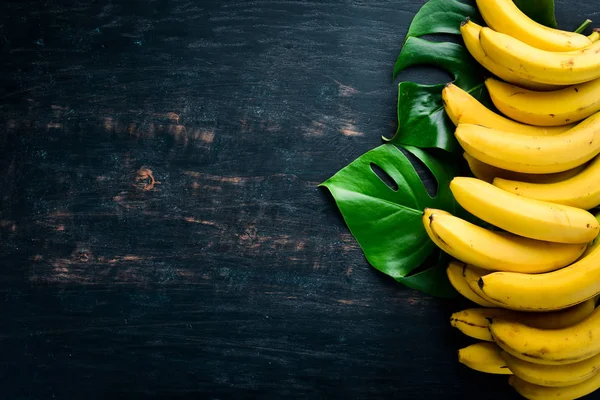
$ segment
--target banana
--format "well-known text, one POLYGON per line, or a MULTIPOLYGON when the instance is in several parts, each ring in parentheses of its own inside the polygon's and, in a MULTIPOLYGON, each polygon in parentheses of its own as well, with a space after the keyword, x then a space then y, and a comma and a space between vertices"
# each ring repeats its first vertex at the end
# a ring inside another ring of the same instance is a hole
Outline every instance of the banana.
POLYGON ((508 34, 526 43, 539 49, 556 52, 564 52, 583 48, 591 44, 590 39, 582 34, 550 28, 536 22, 530 18, 517 7, 512 0, 477 0, 476 3, 483 18, 489 27, 496 31, 508 34))
POLYGON ((503 114, 512 119, 530 125, 549 127, 559 126, 582 120, 586 118, 600 110, 600 79, 554 91, 544 92, 530 90, 496 80, 492 78, 488 78, 485 83, 493 103, 503 114))
POLYGON ((442 250, 461 261, 486 270, 495 271, 509 271, 527 273, 539 273, 551 271, 561 268, 575 261, 586 249, 587 243, 571 244, 555 243, 530 239, 504 232, 497 232, 491 231, 454 216, 438 214, 433 211, 429 218, 429 230, 435 243, 439 245, 442 250))
POLYGON ((438 239, 431 230, 430 225, 430 218, 432 215, 434 213, 442 215, 452 215, 444 210, 428 208, 425 208, 422 218, 423 225, 427 234, 437 247, 441 249, 444 244, 438 241, 438 239))
MULTIPOLYGON (((581 254, 580 259, 584 259, 583 258, 588 256, 594 249, 600 246, 600 235, 598 235, 593 241, 589 243, 586 249, 582 255, 581 254)), ((600 212, 599 212, 595 214, 595 218, 600 222, 600 212)))
POLYGON ((520 173, 499 168, 483 163, 464 151, 463 156, 468 164, 469 168, 475 177, 489 183, 493 183, 494 178, 500 178, 510 180, 534 183, 554 183, 563 181, 576 175, 584 169, 588 165, 586 164, 566 171, 549 174, 532 174, 520 173))
POLYGON ((568 206, 554 204, 538 200, 530 199, 507 192, 488 183, 474 178, 456 177, 450 182, 450 188, 457 202, 466 210, 477 217, 489 223, 514 234, 534 239, 562 243, 588 243, 595 238, 599 230, 599 224, 595 217, 587 211, 568 206))
POLYGON ((492 343, 481 342, 469 346, 458 351, 458 358, 459 362, 474 370, 486 373, 495 374, 512 374, 501 355, 501 350, 496 344, 492 343))
POLYGON ((590 81, 600 78, 600 42, 595 42, 581 49, 565 53, 542 50, 527 44, 506 34, 485 27, 480 30, 480 43, 483 50, 490 59, 515 73, 525 79, 536 82, 557 85, 572 85, 590 81))
POLYGON ((597 41, 600 40, 600 31, 596 30, 593 33, 588 36, 588 37, 592 43, 597 41))
POLYGON ((561 182, 541 184, 529 183, 499 178, 494 178, 493 185, 506 191, 512 193, 529 198, 575 207, 588 210, 600 205, 600 160, 600 156, 597 156, 584 170, 577 175, 561 182))
POLYGON ((532 384, 514 376, 509 376, 509 384, 520 394, 524 397, 530 400, 546 400, 550 399, 555 400, 570 400, 577 399, 591 393, 600 388, 600 373, 596 373, 593 377, 576 385, 564 387, 548 387, 532 384))
POLYGON ((490 128, 509 131, 530 136, 551 135, 562 133, 575 126, 575 124, 555 127, 540 127, 528 125, 516 122, 502 116, 490 110, 468 93, 454 84, 448 83, 442 92, 442 100, 446 113, 454 124, 468 123, 478 125, 482 125, 490 128))
POLYGON ((507 308, 530 311, 545 311, 561 309, 575 305, 600 294, 600 246, 595 246, 585 257, 565 268, 548 273, 535 275, 505 272, 492 273, 481 277, 477 283, 484 297, 494 303, 498 303, 507 308))
POLYGON ((497 130, 474 124, 459 124, 455 132, 455 136, 465 151, 484 163, 500 168, 523 173, 544 174, 566 171, 586 163, 600 153, 600 111, 569 130, 560 134, 541 136, 528 136, 513 132, 497 130))
POLYGON ((595 310, 595 299, 590 299, 580 304, 564 310, 540 313, 522 312, 515 311, 498 308, 473 308, 454 313, 450 317, 451 326, 455 327, 466 335, 480 340, 489 341, 493 341, 489 328, 489 319, 500 318, 518 321, 526 325, 542 329, 558 329, 567 327, 576 324, 589 316, 595 310))
POLYGON ((563 387, 576 385, 593 377, 600 369, 600 354, 586 360, 571 364, 563 365, 544 365, 532 363, 522 360, 503 351, 501 355, 509 369, 512 371, 514 375, 527 382, 538 385, 549 387, 563 387))
POLYGON ((600 353, 600 308, 596 308, 590 316, 579 323, 566 328, 550 330, 534 328, 519 322, 501 319, 495 319, 491 320, 489 328, 494 341, 504 350, 508 353, 523 360, 538 364, 551 365, 561 365, 574 363, 588 359, 600 353))
POLYGON ((478 296, 482 298, 487 302, 493 304, 493 307, 499 307, 510 308, 505 306, 500 303, 496 302, 487 296, 480 288, 478 283, 483 276, 489 274, 489 271, 484 270, 470 265, 465 265, 463 268, 463 277, 465 281, 471 290, 478 296))
POLYGON ((493 74, 508 82, 510 82, 519 86, 541 91, 546 90, 554 90, 561 87, 556 85, 543 84, 530 81, 521 77, 512 71, 494 62, 486 55, 481 46, 479 38, 481 26, 468 19, 461 23, 460 31, 464 42, 467 49, 476 61, 493 74))
POLYGON ((469 300, 481 306, 486 307, 495 307, 495 304, 485 300, 479 296, 470 288, 465 279, 463 275, 463 269, 465 266, 465 264, 455 261, 449 263, 446 271, 450 282, 455 289, 463 296, 469 300))

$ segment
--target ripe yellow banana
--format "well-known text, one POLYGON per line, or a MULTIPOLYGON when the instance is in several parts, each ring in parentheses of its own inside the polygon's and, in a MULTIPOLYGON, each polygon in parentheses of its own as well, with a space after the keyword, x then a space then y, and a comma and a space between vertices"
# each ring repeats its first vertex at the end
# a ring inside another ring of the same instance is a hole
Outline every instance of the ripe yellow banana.
POLYGON ((530 327, 520 322, 501 319, 492 319, 489 328, 494 341, 504 350, 515 357, 537 364, 552 365, 571 364, 588 359, 600 353, 600 308, 596 308, 589 317, 579 323, 566 328, 549 330, 530 327))
POLYGON ((467 49, 476 61, 493 74, 508 82, 510 82, 519 86, 536 90, 554 90, 561 87, 556 85, 543 84, 530 81, 521 77, 512 71, 494 62, 486 55, 481 46, 479 38, 480 31, 482 27, 468 19, 462 23, 460 29, 465 45, 467 49))
POLYGON ((492 273, 481 277, 478 282, 478 286, 486 298, 507 308, 530 311, 545 311, 561 309, 575 305, 600 294, 600 246, 596 246, 587 255, 571 265, 560 270, 537 275, 505 272, 492 273))
POLYGON ((481 289, 478 283, 481 278, 491 272, 478 268, 471 265, 465 265, 463 268, 463 277, 465 281, 471 290, 478 296, 482 298, 487 302, 493 304, 493 307, 502 307, 510 309, 510 307, 505 306, 500 303, 496 302, 487 296, 481 289))
POLYGON ((446 113, 455 125, 466 123, 485 126, 490 128, 509 131, 531 136, 552 135, 565 132, 575 125, 573 124, 564 126, 552 127, 538 127, 519 123, 504 117, 490 110, 468 93, 454 84, 450 83, 442 90, 442 99, 446 113))
POLYGON ((551 271, 561 268, 575 261, 586 249, 587 243, 571 244, 556 243, 531 239, 504 232, 497 232, 491 231, 454 216, 434 213, 429 216, 429 230, 435 243, 439 244, 441 249, 450 255, 459 260, 480 268, 492 271, 509 271, 527 273, 539 273, 551 271))
POLYGON ((586 118, 600 110, 600 79, 549 92, 532 91, 491 78, 488 78, 485 83, 494 105, 505 115, 514 120, 530 125, 550 127, 563 125, 582 120, 586 118))
POLYGON ((580 208, 588 210, 600 205, 600 156, 597 156, 584 170, 577 175, 564 181, 555 183, 537 184, 499 178, 494 179, 493 183, 495 186, 512 193, 529 198, 580 208))
POLYGON ((509 384, 520 394, 524 397, 530 400, 570 400, 577 399, 591 393, 600 388, 600 373, 596 373, 593 377, 576 385, 564 387, 548 387, 532 384, 514 376, 509 376, 509 384))
POLYGON ((581 321, 586 318, 594 311, 596 299, 590 299, 578 305, 562 310, 551 312, 536 313, 526 312, 521 312, 498 308, 472 308, 451 314, 450 324, 468 336, 485 341, 493 341, 489 328, 489 319, 500 318, 518 321, 526 325, 542 329, 557 329, 571 326, 581 321))
POLYGON ((496 344, 492 343, 480 342, 461 349, 458 352, 458 356, 459 362, 474 370, 486 373, 495 374, 511 374, 511 372, 506 365, 506 363, 501 356, 501 349, 496 344))
POLYGON ((463 275, 463 271, 465 264, 457 261, 453 261, 449 263, 446 271, 450 282, 455 289, 463 296, 469 300, 481 306, 486 307, 495 307, 495 304, 485 300, 474 292, 469 286, 466 281, 463 275))
POLYGON ((593 377, 600 369, 600 354, 586 360, 571 364, 563 365, 544 365, 532 363, 522 360, 503 351, 501 354, 507 365, 514 375, 527 382, 538 385, 550 387, 564 387, 578 384, 593 377))
POLYGON ((464 151, 463 156, 467 162, 471 171, 475 177, 489 183, 493 183, 495 177, 510 180, 534 183, 551 183, 560 182, 575 176, 585 168, 586 168, 587 164, 565 171, 551 174, 532 174, 520 173, 499 168, 483 163, 464 151))
POLYGON ((592 43, 597 41, 600 40, 600 31, 596 30, 593 33, 588 36, 588 37, 592 43))
POLYGON ((512 0, 477 0, 477 5, 481 14, 488 26, 496 31, 508 34, 536 48, 556 52, 564 52, 579 49, 587 46, 592 43, 589 38, 581 34, 550 28, 536 22, 530 18, 517 7, 512 0))
POLYGON ((465 151, 484 163, 500 168, 523 173, 544 174, 566 171, 586 163, 600 153, 600 111, 588 118, 566 132, 554 135, 538 136, 528 136, 512 132, 497 130, 474 124, 459 124, 455 132, 455 136, 465 151))
POLYGON ((434 213, 442 215, 451 215, 451 214, 443 210, 438 209, 426 208, 423 213, 422 219, 423 225, 429 237, 434 243, 439 248, 445 244, 439 242, 437 237, 432 233, 430 226, 430 218, 434 213))
POLYGON ((490 184, 475 178, 457 177, 450 182, 450 188, 457 202, 466 210, 477 217, 489 223, 514 234, 530 238, 560 243, 588 243, 595 238, 599 230, 599 224, 595 217, 587 211, 568 206, 554 204, 538 200, 530 199, 507 192, 490 184))
POLYGON ((487 56, 497 63, 514 72, 525 79, 537 82, 556 85, 571 85, 591 81, 600 77, 600 42, 595 42, 581 49, 565 53, 542 50, 527 44, 511 36, 483 27, 480 32, 480 43, 487 56))

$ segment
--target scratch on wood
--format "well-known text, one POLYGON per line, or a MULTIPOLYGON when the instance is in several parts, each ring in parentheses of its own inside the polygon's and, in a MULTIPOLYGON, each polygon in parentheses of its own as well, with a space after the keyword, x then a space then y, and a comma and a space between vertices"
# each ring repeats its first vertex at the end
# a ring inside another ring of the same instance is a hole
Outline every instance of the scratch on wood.
POLYGON ((161 182, 155 180, 152 172, 153 171, 146 167, 142 167, 138 170, 136 178, 136 182, 140 182, 133 186, 140 187, 145 191, 149 191, 154 189, 155 185, 161 184, 161 182))
POLYGON ((360 93, 360 91, 356 89, 351 86, 345 85, 340 82, 336 80, 334 81, 338 84, 339 90, 339 95, 342 97, 350 97, 355 94, 360 93))
POLYGON ((343 125, 341 129, 339 130, 344 136, 349 137, 357 137, 365 135, 363 133, 358 131, 358 129, 354 124, 354 123, 348 121, 343 124, 343 125))

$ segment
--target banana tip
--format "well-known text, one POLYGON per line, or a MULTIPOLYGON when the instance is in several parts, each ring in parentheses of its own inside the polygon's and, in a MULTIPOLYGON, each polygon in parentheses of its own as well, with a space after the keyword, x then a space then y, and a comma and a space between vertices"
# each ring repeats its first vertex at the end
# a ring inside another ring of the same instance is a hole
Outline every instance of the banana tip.
POLYGON ((470 22, 470 17, 466 17, 466 19, 461 22, 460 26, 462 27, 470 22))
POLYGON ((482 291, 484 287, 484 283, 483 278, 479 278, 478 283, 479 288, 480 288, 482 291))

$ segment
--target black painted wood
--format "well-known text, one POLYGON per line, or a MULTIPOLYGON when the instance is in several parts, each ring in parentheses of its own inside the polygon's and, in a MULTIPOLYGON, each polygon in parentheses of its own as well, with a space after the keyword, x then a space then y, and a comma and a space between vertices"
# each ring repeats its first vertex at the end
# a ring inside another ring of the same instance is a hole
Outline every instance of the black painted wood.
MULTIPOLYGON (((423 0, 198 1, 184 0, 4 0, 0 6, 0 260, 0 334, 2 399, 153 398, 255 398, 450 399, 454 397, 504 399, 513 396, 504 379, 474 373, 456 363, 456 349, 471 342, 448 327, 448 314, 465 304, 434 299, 402 287, 369 268, 328 194, 316 188, 317 184, 394 132, 396 84, 391 81, 392 67, 410 20, 423 0)), ((567 27, 577 27, 584 17, 598 15, 592 2, 558 2, 559 20, 567 27)), ((410 71, 404 76, 428 82, 445 80, 445 74, 426 69, 410 71)))

